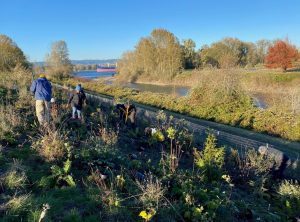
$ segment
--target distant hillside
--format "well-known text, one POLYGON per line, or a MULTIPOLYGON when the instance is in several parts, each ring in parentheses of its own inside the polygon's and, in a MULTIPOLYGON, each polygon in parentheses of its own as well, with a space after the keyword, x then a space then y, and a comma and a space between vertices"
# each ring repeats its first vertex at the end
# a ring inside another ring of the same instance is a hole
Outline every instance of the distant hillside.
MULTIPOLYGON (((117 59, 106 59, 104 60, 71 60, 72 64, 80 64, 87 65, 98 64, 115 63, 119 60, 117 59)), ((41 66, 44 65, 44 62, 33 62, 34 66, 35 65, 41 66)))

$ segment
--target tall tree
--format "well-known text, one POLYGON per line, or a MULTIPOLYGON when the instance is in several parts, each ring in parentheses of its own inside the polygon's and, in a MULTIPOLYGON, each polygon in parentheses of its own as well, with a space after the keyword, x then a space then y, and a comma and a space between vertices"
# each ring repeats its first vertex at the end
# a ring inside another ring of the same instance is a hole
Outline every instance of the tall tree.
POLYGON ((236 66, 244 67, 248 65, 254 66, 253 65, 257 64, 254 44, 250 43, 244 42, 236 38, 226 38, 222 40, 212 44, 209 48, 208 46, 202 48, 200 55, 202 62, 206 65, 215 66, 221 68, 228 68, 236 66))
POLYGON ((200 60, 197 53, 195 51, 196 44, 195 43, 192 39, 185 39, 187 40, 183 40, 182 51, 183 51, 184 63, 184 68, 187 69, 191 69, 197 67, 199 64, 200 60))
POLYGON ((274 45, 269 48, 268 53, 265 59, 265 63, 266 67, 271 68, 282 68, 284 72, 285 70, 286 72, 287 68, 291 68, 293 67, 292 62, 297 60, 299 57, 299 53, 295 46, 291 45, 288 41, 284 41, 280 40, 276 42, 275 41, 274 45))
POLYGON ((264 39, 260 39, 262 40, 257 41, 255 45, 256 45, 256 51, 258 63, 262 63, 263 65, 266 56, 268 52, 269 47, 271 46, 271 41, 264 39))
POLYGON ((154 29, 151 34, 150 39, 154 45, 155 49, 156 57, 156 62, 157 66, 156 71, 156 75, 160 77, 162 79, 168 80, 173 78, 182 68, 182 59, 181 48, 178 40, 173 33, 170 32, 164 29, 154 29))
POLYGON ((51 47, 51 54, 46 56, 46 64, 47 62, 46 72, 48 73, 55 78, 59 78, 69 77, 72 71, 72 66, 69 57, 69 53, 66 42, 62 40, 53 43, 51 47))
POLYGON ((12 39, 5 35, 0 35, 0 71, 9 71, 13 69, 17 66, 22 66, 20 67, 29 68, 29 64, 24 54, 20 48, 14 43, 12 39))
POLYGON ((119 78, 124 79, 129 78, 126 80, 134 81, 138 78, 144 78, 150 80, 154 79, 159 80, 169 80, 173 78, 182 68, 183 61, 182 56, 182 52, 181 47, 177 38, 171 33, 166 30, 162 29, 156 29, 152 31, 150 37, 142 38, 136 46, 134 51, 124 54, 118 66, 119 78))

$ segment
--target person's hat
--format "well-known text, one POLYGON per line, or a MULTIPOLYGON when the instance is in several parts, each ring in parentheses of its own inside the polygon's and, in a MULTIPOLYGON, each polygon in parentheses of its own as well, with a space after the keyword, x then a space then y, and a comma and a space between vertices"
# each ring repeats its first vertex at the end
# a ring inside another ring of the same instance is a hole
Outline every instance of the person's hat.
POLYGON ((45 74, 41 73, 40 75, 39 73, 39 78, 45 78, 46 77, 45 74))
POLYGON ((81 90, 81 86, 79 85, 77 85, 75 89, 76 91, 80 91, 81 90))

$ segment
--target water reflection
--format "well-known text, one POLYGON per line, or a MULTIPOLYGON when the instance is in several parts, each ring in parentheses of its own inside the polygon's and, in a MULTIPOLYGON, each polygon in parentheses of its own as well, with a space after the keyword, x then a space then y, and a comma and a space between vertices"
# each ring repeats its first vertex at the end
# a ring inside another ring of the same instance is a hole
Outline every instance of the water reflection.
MULTIPOLYGON (((114 85, 135 89, 141 91, 145 91, 158 93, 162 93, 171 95, 182 96, 186 96, 188 93, 190 88, 188 87, 179 86, 165 85, 154 85, 150 84, 134 83, 118 83, 114 81, 108 80, 104 82, 109 85, 114 85)), ((82 71, 74 73, 74 76, 79 77, 85 78, 94 79, 101 77, 109 77, 113 76, 113 72, 105 72, 99 73, 95 71, 82 71)))

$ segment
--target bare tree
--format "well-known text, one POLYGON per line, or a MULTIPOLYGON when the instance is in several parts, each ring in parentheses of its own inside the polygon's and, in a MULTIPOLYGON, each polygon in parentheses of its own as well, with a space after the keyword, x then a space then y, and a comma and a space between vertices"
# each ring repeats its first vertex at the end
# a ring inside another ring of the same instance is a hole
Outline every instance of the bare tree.
POLYGON ((61 79, 62 78, 69 77, 71 74, 72 70, 72 66, 69 58, 69 54, 66 42, 62 40, 53 43, 51 47, 51 52, 50 54, 46 56, 46 72, 52 77, 61 79))

